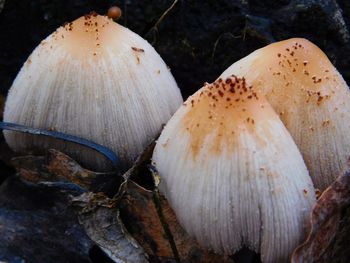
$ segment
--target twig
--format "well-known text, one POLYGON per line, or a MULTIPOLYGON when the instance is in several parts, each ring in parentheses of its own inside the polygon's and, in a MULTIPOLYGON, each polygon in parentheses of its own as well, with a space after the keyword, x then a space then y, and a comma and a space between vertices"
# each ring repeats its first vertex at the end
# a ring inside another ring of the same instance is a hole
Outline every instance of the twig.
POLYGON ((215 54, 217 47, 218 44, 222 38, 223 37, 227 35, 235 39, 243 37, 241 36, 236 36, 231 33, 228 32, 221 34, 215 42, 214 45, 212 54, 211 59, 213 62, 215 54))
MULTIPOLYGON (((151 31, 155 31, 158 32, 158 26, 169 12, 173 9, 176 4, 177 4, 178 0, 174 0, 174 1, 171 5, 161 16, 154 25, 146 34, 147 36, 151 31)), ((153 42, 155 43, 155 39, 153 42)))
POLYGON ((153 27, 156 28, 157 28, 160 23, 164 18, 174 7, 178 1, 179 0, 174 0, 174 1, 170 7, 166 10, 158 20, 153 27))
POLYGON ((153 191, 153 201, 157 211, 158 216, 160 220, 164 231, 171 248, 176 262, 181 262, 179 253, 176 246, 173 235, 172 234, 169 226, 164 215, 161 203, 160 192, 159 194, 158 186, 160 181, 159 179, 159 175, 155 167, 151 165, 147 166, 152 174, 155 184, 155 188, 153 191))

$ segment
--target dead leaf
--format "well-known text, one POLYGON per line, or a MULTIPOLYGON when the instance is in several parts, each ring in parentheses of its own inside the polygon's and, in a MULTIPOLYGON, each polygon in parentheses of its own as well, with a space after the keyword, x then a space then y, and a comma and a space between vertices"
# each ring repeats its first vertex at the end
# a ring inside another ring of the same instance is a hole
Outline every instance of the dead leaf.
POLYGON ((118 199, 110 199, 101 193, 93 193, 89 192, 73 199, 73 203, 80 208, 79 217, 79 221, 84 227, 88 235, 110 258, 116 262, 140 263, 148 261, 143 249, 137 243, 127 232, 124 228, 122 223, 119 218, 118 203, 118 199))
POLYGON ((165 198, 152 191, 147 190, 129 180, 125 196, 121 201, 121 217, 127 228, 133 236, 144 249, 149 256, 151 261, 159 262, 160 261, 172 260, 180 262, 201 262, 205 263, 214 262, 234 262, 227 257, 217 255, 201 249, 194 239, 190 238, 177 221, 174 213, 165 198), (170 230, 170 235, 164 231, 164 222, 170 230), (176 251, 172 246, 171 242, 174 242, 176 251), (161 214, 158 213, 161 208, 161 214))
MULTIPOLYGON (((306 241, 298 247, 297 247, 292 256, 292 263, 300 263, 305 262, 309 263, 318 262, 332 262, 332 257, 333 253, 330 252, 336 236, 349 236, 350 232, 348 226, 346 235, 345 231, 346 231, 344 227, 340 228, 341 223, 342 213, 345 209, 350 207, 350 169, 341 176, 332 184, 332 185, 325 190, 314 206, 311 216, 311 230, 306 241)), ((337 262, 349 262, 347 261, 334 261, 337 262)), ((344 249, 348 249, 345 246, 344 249)), ((348 258, 344 260, 350 260, 348 258)))
POLYGON ((13 158, 11 162, 12 164, 17 170, 22 179, 32 182, 57 182, 57 181, 74 183, 90 191, 99 192, 97 191, 113 192, 115 193, 118 186, 123 179, 115 173, 98 173, 82 168, 78 163, 68 156, 56 150, 52 149, 48 151, 47 156, 25 156, 13 158))

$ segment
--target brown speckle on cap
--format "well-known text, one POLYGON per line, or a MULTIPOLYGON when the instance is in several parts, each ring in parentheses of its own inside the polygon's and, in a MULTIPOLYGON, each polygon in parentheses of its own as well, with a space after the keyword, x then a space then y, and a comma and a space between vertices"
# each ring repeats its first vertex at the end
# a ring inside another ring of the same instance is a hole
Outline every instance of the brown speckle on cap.
POLYGON ((204 87, 188 99, 191 105, 186 115, 183 120, 183 126, 187 132, 191 137, 191 147, 194 159, 200 148, 208 135, 214 133, 215 135, 212 139, 212 150, 217 153, 225 145, 225 147, 234 147, 235 138, 239 133, 234 133, 235 136, 232 136, 232 131, 246 127, 248 131, 253 133, 257 123, 261 123, 261 119, 269 118, 270 114, 275 114, 264 98, 260 96, 253 86, 249 85, 245 79, 234 76, 224 79, 219 79, 212 84, 205 83, 204 87), (234 92, 237 88, 241 92, 234 92))
POLYGON ((139 55, 137 55, 145 52, 144 49, 135 47, 131 47, 132 51, 134 51, 135 56, 136 58, 137 64, 140 64, 141 61, 139 55))
POLYGON ((145 52, 144 49, 135 47, 131 47, 132 50, 136 52, 143 52, 141 53, 145 52))

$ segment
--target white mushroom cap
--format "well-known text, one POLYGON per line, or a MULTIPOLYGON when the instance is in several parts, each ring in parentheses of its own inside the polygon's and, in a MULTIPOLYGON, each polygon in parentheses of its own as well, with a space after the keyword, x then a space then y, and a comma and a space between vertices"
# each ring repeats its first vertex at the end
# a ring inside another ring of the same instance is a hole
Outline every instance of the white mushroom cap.
MULTIPOLYGON (((35 49, 22 68, 10 90, 5 107, 4 120, 39 128, 47 128, 82 137, 111 148, 118 154, 126 167, 160 131, 162 127, 182 103, 181 94, 171 73, 161 58, 149 43, 136 34, 104 16, 89 14, 59 28, 49 36, 35 49)), ((71 155, 89 167, 101 170, 106 168, 102 159, 80 147, 54 143, 50 140, 6 131, 6 141, 15 151, 26 151, 30 149, 56 147, 71 155)))
POLYGON ((350 92, 343 78, 320 49, 306 39, 295 38, 269 45, 252 53, 229 67, 220 77, 226 77, 232 74, 246 78, 248 82, 261 91, 278 114, 289 131, 301 152, 312 177, 315 186, 324 190, 346 167, 350 152, 350 92))
POLYGON ((263 97, 246 84, 245 80, 233 76, 225 80, 219 79, 212 84, 208 84, 188 99, 169 121, 158 140, 153 156, 153 161, 161 176, 160 190, 165 195, 176 214, 179 221, 188 233, 196 238, 201 245, 218 253, 232 254, 245 245, 261 254, 262 262, 285 262, 304 236, 308 216, 315 198, 314 189, 301 155, 290 135, 276 113, 263 97))

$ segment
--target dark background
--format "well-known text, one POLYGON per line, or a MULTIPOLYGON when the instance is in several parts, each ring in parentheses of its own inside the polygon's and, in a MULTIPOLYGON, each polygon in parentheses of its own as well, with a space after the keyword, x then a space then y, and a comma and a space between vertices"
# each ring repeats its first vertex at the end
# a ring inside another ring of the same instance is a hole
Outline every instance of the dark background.
POLYGON ((95 0, 82 1, 78 0, 6 0, 4 7, 0 15, 0 93, 5 95, 20 68, 33 49, 47 36, 65 22, 71 21, 93 10, 104 15, 111 5, 119 5, 123 11, 123 16, 119 23, 128 27, 148 40, 156 49, 170 67, 185 97, 191 94, 202 86, 203 82, 210 82, 217 78, 220 73, 233 63, 256 49, 272 42, 294 37, 304 37, 312 41, 322 49, 342 74, 348 83, 350 83, 350 39, 348 29, 350 25, 350 0, 344 0, 268 0, 264 1, 256 0, 219 0, 215 1, 185 0, 179 0, 174 7, 155 29, 154 26, 158 19, 173 2, 173 0, 146 0, 142 1, 130 0, 121 1, 95 0))

